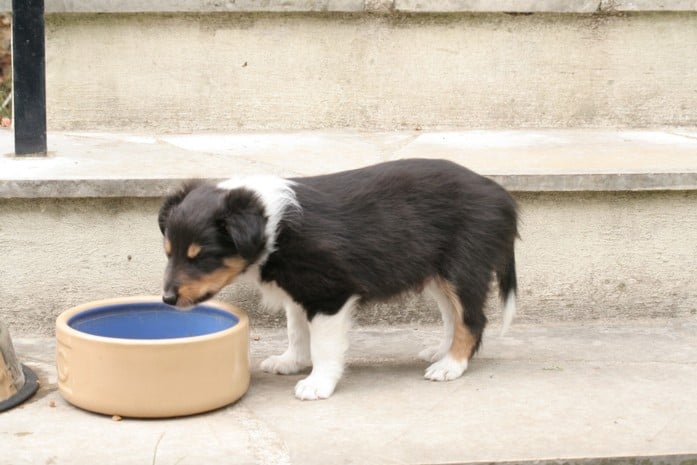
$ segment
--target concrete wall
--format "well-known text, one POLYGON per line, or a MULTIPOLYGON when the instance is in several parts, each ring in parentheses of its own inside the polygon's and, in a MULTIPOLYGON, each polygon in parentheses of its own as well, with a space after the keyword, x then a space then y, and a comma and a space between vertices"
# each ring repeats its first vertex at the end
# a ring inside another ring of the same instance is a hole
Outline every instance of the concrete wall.
MULTIPOLYGON (((570 194, 553 193, 517 195, 522 211, 522 236, 517 252, 520 293, 518 321, 539 322, 566 320, 643 318, 694 315, 697 310, 697 264, 697 191, 669 192, 570 194)), ((115 296, 159 293, 165 260, 155 219, 159 204, 158 199, 60 200, 20 200, 2 199, 0 205, 0 319, 9 325, 13 334, 51 334, 55 317, 64 309, 85 301, 115 296)), ((434 305, 408 297, 401 302, 366 307, 357 315, 360 323, 402 323, 435 322, 438 317, 434 305)), ((253 325, 283 325, 282 314, 258 308, 257 296, 249 289, 231 286, 222 298, 239 304, 250 311, 253 325)), ((499 308, 494 306, 488 310, 492 320, 498 320, 499 308)))
POLYGON ((47 87, 49 129, 125 130, 152 133, 164 132, 360 128, 373 130, 416 129, 544 127, 642 127, 697 126, 697 12, 591 14, 389 14, 385 15, 312 13, 54 14, 47 16, 47 87))

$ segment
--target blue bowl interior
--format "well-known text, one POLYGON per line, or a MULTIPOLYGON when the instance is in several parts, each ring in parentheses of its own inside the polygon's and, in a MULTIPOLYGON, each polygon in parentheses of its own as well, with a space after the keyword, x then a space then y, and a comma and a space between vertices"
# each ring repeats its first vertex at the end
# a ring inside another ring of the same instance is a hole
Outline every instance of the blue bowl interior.
POLYGON ((93 335, 114 338, 137 339, 163 339, 193 337, 219 332, 234 326, 239 322, 237 317, 225 311, 210 306, 200 305, 186 311, 178 310, 163 303, 153 302, 141 302, 109 305, 98 307, 81 312, 68 319, 68 325, 78 331, 93 335))

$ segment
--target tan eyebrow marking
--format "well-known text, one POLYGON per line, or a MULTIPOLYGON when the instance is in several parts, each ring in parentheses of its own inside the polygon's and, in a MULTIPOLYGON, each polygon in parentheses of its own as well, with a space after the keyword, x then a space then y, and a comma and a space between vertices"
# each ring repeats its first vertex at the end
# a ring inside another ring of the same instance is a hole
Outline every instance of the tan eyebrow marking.
POLYGON ((191 243, 187 250, 187 257, 192 259, 196 257, 200 252, 201 250, 201 246, 195 243, 191 243))
POLYGON ((164 249, 167 255, 169 255, 171 254, 171 250, 172 248, 170 240, 167 238, 165 238, 164 245, 164 249))

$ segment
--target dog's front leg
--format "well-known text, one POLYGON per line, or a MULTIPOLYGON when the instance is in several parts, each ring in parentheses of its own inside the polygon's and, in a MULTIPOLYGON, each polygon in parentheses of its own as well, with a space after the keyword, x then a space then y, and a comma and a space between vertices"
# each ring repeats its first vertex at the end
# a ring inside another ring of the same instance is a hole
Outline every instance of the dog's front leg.
POLYGON ((358 297, 354 296, 347 300, 338 313, 332 315, 316 314, 309 325, 311 354, 313 368, 310 376, 298 382, 295 388, 295 394, 298 399, 305 400, 327 399, 334 391, 335 387, 342 375, 344 367, 344 357, 349 344, 348 333, 351 323, 352 309, 358 297))
POLYGON ((311 365, 310 348, 310 335, 306 313, 302 307, 294 303, 289 303, 285 305, 286 318, 287 320, 288 347, 283 354, 276 356, 272 356, 264 360, 261 364, 262 371, 280 374, 294 374, 311 365))

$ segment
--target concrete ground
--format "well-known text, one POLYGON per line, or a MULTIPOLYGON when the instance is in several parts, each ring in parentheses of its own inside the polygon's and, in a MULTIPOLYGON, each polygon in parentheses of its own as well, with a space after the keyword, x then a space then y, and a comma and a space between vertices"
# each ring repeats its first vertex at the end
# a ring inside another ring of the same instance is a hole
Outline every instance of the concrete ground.
MULTIPOLYGON (((532 461, 536 463, 630 463, 693 464, 697 462, 697 319, 683 319, 528 326, 515 324, 504 338, 493 325, 464 378, 446 383, 426 382, 422 377, 426 364, 415 357, 424 344, 436 343, 439 333, 436 327, 365 328, 353 331, 348 370, 333 397, 326 401, 300 402, 293 397, 292 388, 301 376, 273 376, 254 369, 250 391, 235 404, 210 413, 184 418, 157 420, 120 420, 79 410, 66 403, 57 391, 53 358, 54 342, 51 338, 17 338, 13 341, 19 358, 38 373, 42 383, 40 391, 23 405, 0 415, 0 464, 185 464, 380 464, 492 463, 532 461)), ((263 358, 282 351, 286 341, 282 330, 252 328, 251 350, 255 368, 263 358)))
MULTIPOLYGON (((601 323, 514 325, 507 337, 499 338, 494 327, 464 378, 448 383, 428 383, 422 377, 426 364, 415 357, 420 349, 437 341, 439 332, 435 327, 370 327, 354 330, 348 370, 331 400, 300 403, 291 393, 300 376, 273 376, 254 370, 250 390, 238 403, 211 413, 180 419, 114 421, 109 417, 88 413, 68 405, 56 390, 53 339, 26 332, 13 340, 18 357, 38 373, 43 383, 39 393, 19 408, 0 414, 0 465, 121 463, 200 464, 496 463, 530 461, 537 463, 626 463, 629 456, 636 463, 697 464, 697 319, 682 311, 683 318, 634 321, 618 317, 612 306, 630 309, 634 316, 651 314, 644 307, 690 306, 692 287, 680 284, 677 264, 692 263, 691 227, 685 226, 678 238, 660 233, 669 225, 692 219, 688 193, 697 187, 697 134, 694 129, 629 131, 577 130, 365 133, 323 131, 291 133, 145 136, 136 134, 50 133, 48 158, 13 158, 11 132, 0 130, 0 196, 7 206, 19 199, 38 198, 30 207, 45 205, 43 198, 90 197, 146 197, 137 203, 119 200, 128 207, 110 206, 120 225, 146 224, 153 244, 160 240, 152 221, 158 197, 188 177, 220 178, 238 174, 264 173, 301 175, 332 171, 398 158, 421 156, 449 158, 490 176, 516 192, 544 192, 676 190, 677 195, 662 193, 651 202, 671 215, 663 217, 655 208, 626 215, 626 196, 612 197, 623 208, 604 210, 586 196, 577 202, 601 240, 589 241, 585 230, 576 233, 549 219, 550 206, 559 204, 557 197, 529 205, 526 220, 532 231, 524 237, 534 252, 548 251, 541 259, 521 247, 521 264, 538 263, 569 279, 569 286, 542 286, 536 281, 536 288, 557 289, 560 295, 535 297, 535 302, 555 302, 555 321, 570 314, 574 307, 603 313, 601 323), (655 293, 641 293, 641 301, 623 301, 620 293, 601 293, 604 269, 614 290, 617 276, 643 277, 627 260, 669 278, 685 295, 666 292, 662 280, 647 278, 655 293), (550 251, 548 236, 534 234, 537 230, 586 247, 582 255, 569 246, 571 257, 550 251), (638 239, 613 224, 624 217, 639 218, 644 233, 638 239), (604 254, 617 269, 589 259, 604 254), (599 298, 585 301, 579 289, 587 289, 599 298), (563 273, 570 264, 579 274, 563 273), (595 253, 590 244, 598 244, 603 253, 595 253)), ((124 276, 142 267, 155 266, 151 281, 159 286, 161 251, 148 245, 154 258, 139 249, 98 247, 72 240, 74 231, 69 230, 78 270, 83 276, 101 276, 107 250, 122 263, 124 276)), ((17 258, 16 250, 46 250, 46 237, 20 229, 33 223, 4 218, 4 263, 15 282, 26 270, 32 284, 40 264, 17 258), (40 245, 27 244, 27 237, 40 237, 40 245)), ((286 340, 282 330, 253 328, 251 345, 254 364, 283 350, 286 340)), ((43 232, 81 226, 79 214, 66 207, 51 215, 37 207, 33 225, 43 232)), ((74 298, 85 282, 67 279, 60 291, 74 298)), ((16 305, 0 308, 0 318, 21 321, 11 313, 32 311, 16 305)), ((113 261, 105 286, 123 282, 113 261)), ((51 247, 62 255, 71 248, 51 247)), ((42 261, 55 264, 50 253, 42 261)), ((40 306, 48 323, 53 318, 40 306)), ((525 280, 537 277, 528 269, 525 280)), ((680 266, 688 276, 692 266, 680 266)), ((59 293, 44 292, 54 300, 59 293)))

